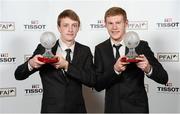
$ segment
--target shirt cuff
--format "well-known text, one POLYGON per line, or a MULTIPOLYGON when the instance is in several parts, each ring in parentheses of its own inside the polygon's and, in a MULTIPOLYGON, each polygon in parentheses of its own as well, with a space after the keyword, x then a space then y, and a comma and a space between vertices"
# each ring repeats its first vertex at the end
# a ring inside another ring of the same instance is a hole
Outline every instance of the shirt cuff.
POLYGON ((146 76, 149 77, 152 75, 153 70, 152 66, 149 73, 145 73, 146 76))
POLYGON ((120 72, 119 72, 115 70, 114 70, 117 75, 120 75, 122 73, 120 72))
POLYGON ((33 66, 32 68, 31 66, 28 61, 28 67, 29 71, 32 71, 33 70, 33 66))

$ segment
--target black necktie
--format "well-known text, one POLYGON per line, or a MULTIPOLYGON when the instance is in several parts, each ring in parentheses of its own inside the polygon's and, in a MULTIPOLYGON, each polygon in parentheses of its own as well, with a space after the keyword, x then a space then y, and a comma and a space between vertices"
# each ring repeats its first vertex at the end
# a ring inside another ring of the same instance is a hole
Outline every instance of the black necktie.
POLYGON ((70 53, 71 53, 71 49, 67 49, 65 50, 67 54, 66 56, 66 60, 70 63, 71 62, 71 58, 70 53))
POLYGON ((114 43, 113 47, 116 49, 116 57, 115 55, 116 60, 120 57, 119 50, 119 49, 122 45, 121 44, 116 46, 114 43))

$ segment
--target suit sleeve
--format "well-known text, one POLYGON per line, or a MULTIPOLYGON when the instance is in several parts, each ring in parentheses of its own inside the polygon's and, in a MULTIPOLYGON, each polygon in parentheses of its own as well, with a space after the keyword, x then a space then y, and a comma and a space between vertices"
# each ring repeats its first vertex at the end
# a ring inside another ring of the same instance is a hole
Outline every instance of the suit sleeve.
POLYGON ((95 89, 98 91, 100 91, 109 87, 118 81, 118 79, 116 78, 120 77, 115 73, 114 68, 114 66, 113 65, 109 65, 108 68, 107 67, 105 71, 104 64, 103 55, 98 47, 96 47, 95 50, 94 64, 95 64, 96 80, 96 84, 95 89))
MULTIPOLYGON (((36 69, 31 70, 33 71, 29 71, 28 66, 28 61, 29 61, 29 60, 24 63, 18 66, 15 71, 14 76, 15 74, 15 79, 18 80, 23 80, 27 78, 32 74, 38 70, 36 69)), ((30 56, 30 59, 37 54, 41 53, 40 52, 40 50, 42 47, 43 46, 39 45, 38 46, 34 52, 32 56, 31 58, 30 56)))
POLYGON ((147 42, 145 42, 143 46, 144 50, 144 53, 153 69, 153 71, 150 77, 148 78, 150 78, 158 83, 162 84, 166 84, 168 81, 168 75, 166 71, 160 63, 155 57, 154 54, 150 48, 147 42))
POLYGON ((80 59, 82 60, 79 61, 83 62, 82 65, 78 66, 80 65, 75 65, 72 63, 70 63, 68 69, 67 73, 72 77, 74 78, 83 84, 90 87, 94 87, 96 81, 94 67, 93 61, 93 57, 89 48, 86 51, 85 49, 83 53, 86 55, 81 57, 84 57, 80 59))

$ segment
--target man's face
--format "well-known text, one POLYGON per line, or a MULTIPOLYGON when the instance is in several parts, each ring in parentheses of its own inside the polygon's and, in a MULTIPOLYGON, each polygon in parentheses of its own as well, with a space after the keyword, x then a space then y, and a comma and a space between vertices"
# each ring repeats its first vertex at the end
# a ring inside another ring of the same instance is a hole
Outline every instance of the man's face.
POLYGON ((106 18, 106 20, 105 25, 111 38, 115 41, 121 41, 122 39, 122 37, 125 33, 126 28, 128 24, 128 23, 126 20, 125 22, 122 15, 117 15, 115 16, 110 16, 106 18))
POLYGON ((79 30, 79 26, 78 21, 75 21, 67 17, 66 18, 62 18, 61 21, 60 26, 58 26, 58 29, 61 34, 62 41, 63 40, 69 42, 74 41, 75 37, 76 37, 77 33, 79 30))

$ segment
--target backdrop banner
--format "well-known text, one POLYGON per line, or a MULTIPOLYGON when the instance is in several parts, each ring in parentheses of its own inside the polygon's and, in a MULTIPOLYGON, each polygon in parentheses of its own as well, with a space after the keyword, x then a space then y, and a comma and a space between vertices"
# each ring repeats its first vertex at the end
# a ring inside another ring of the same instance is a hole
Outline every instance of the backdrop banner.
MULTIPOLYGON (((50 31, 54 33, 58 39, 60 35, 57 29, 57 17, 59 13, 66 9, 73 9, 80 17, 81 23, 81 27, 76 39, 77 41, 90 47, 93 54, 94 54, 95 45, 109 38, 109 36, 104 25, 104 14, 106 10, 113 6, 119 6, 126 10, 129 23, 128 30, 126 31, 133 31, 137 32, 141 40, 146 40, 157 58, 162 64, 167 71, 169 76, 169 81, 166 86, 159 84, 146 77, 145 80, 145 86, 149 100, 149 109, 151 113, 180 113, 180 68, 180 63, 179 58, 180 46, 178 46, 180 42, 180 17, 179 13, 180 9, 180 0, 0 0, 0 113, 40 113, 43 89, 41 83, 39 72, 35 73, 25 80, 21 81, 16 80, 14 76, 14 72, 18 65, 19 65, 26 61, 32 54, 36 47, 40 42, 40 37, 43 32, 50 31)), ((95 112, 103 113, 104 107, 104 91, 98 92, 93 89, 83 86, 83 92, 88 113, 95 112)))

